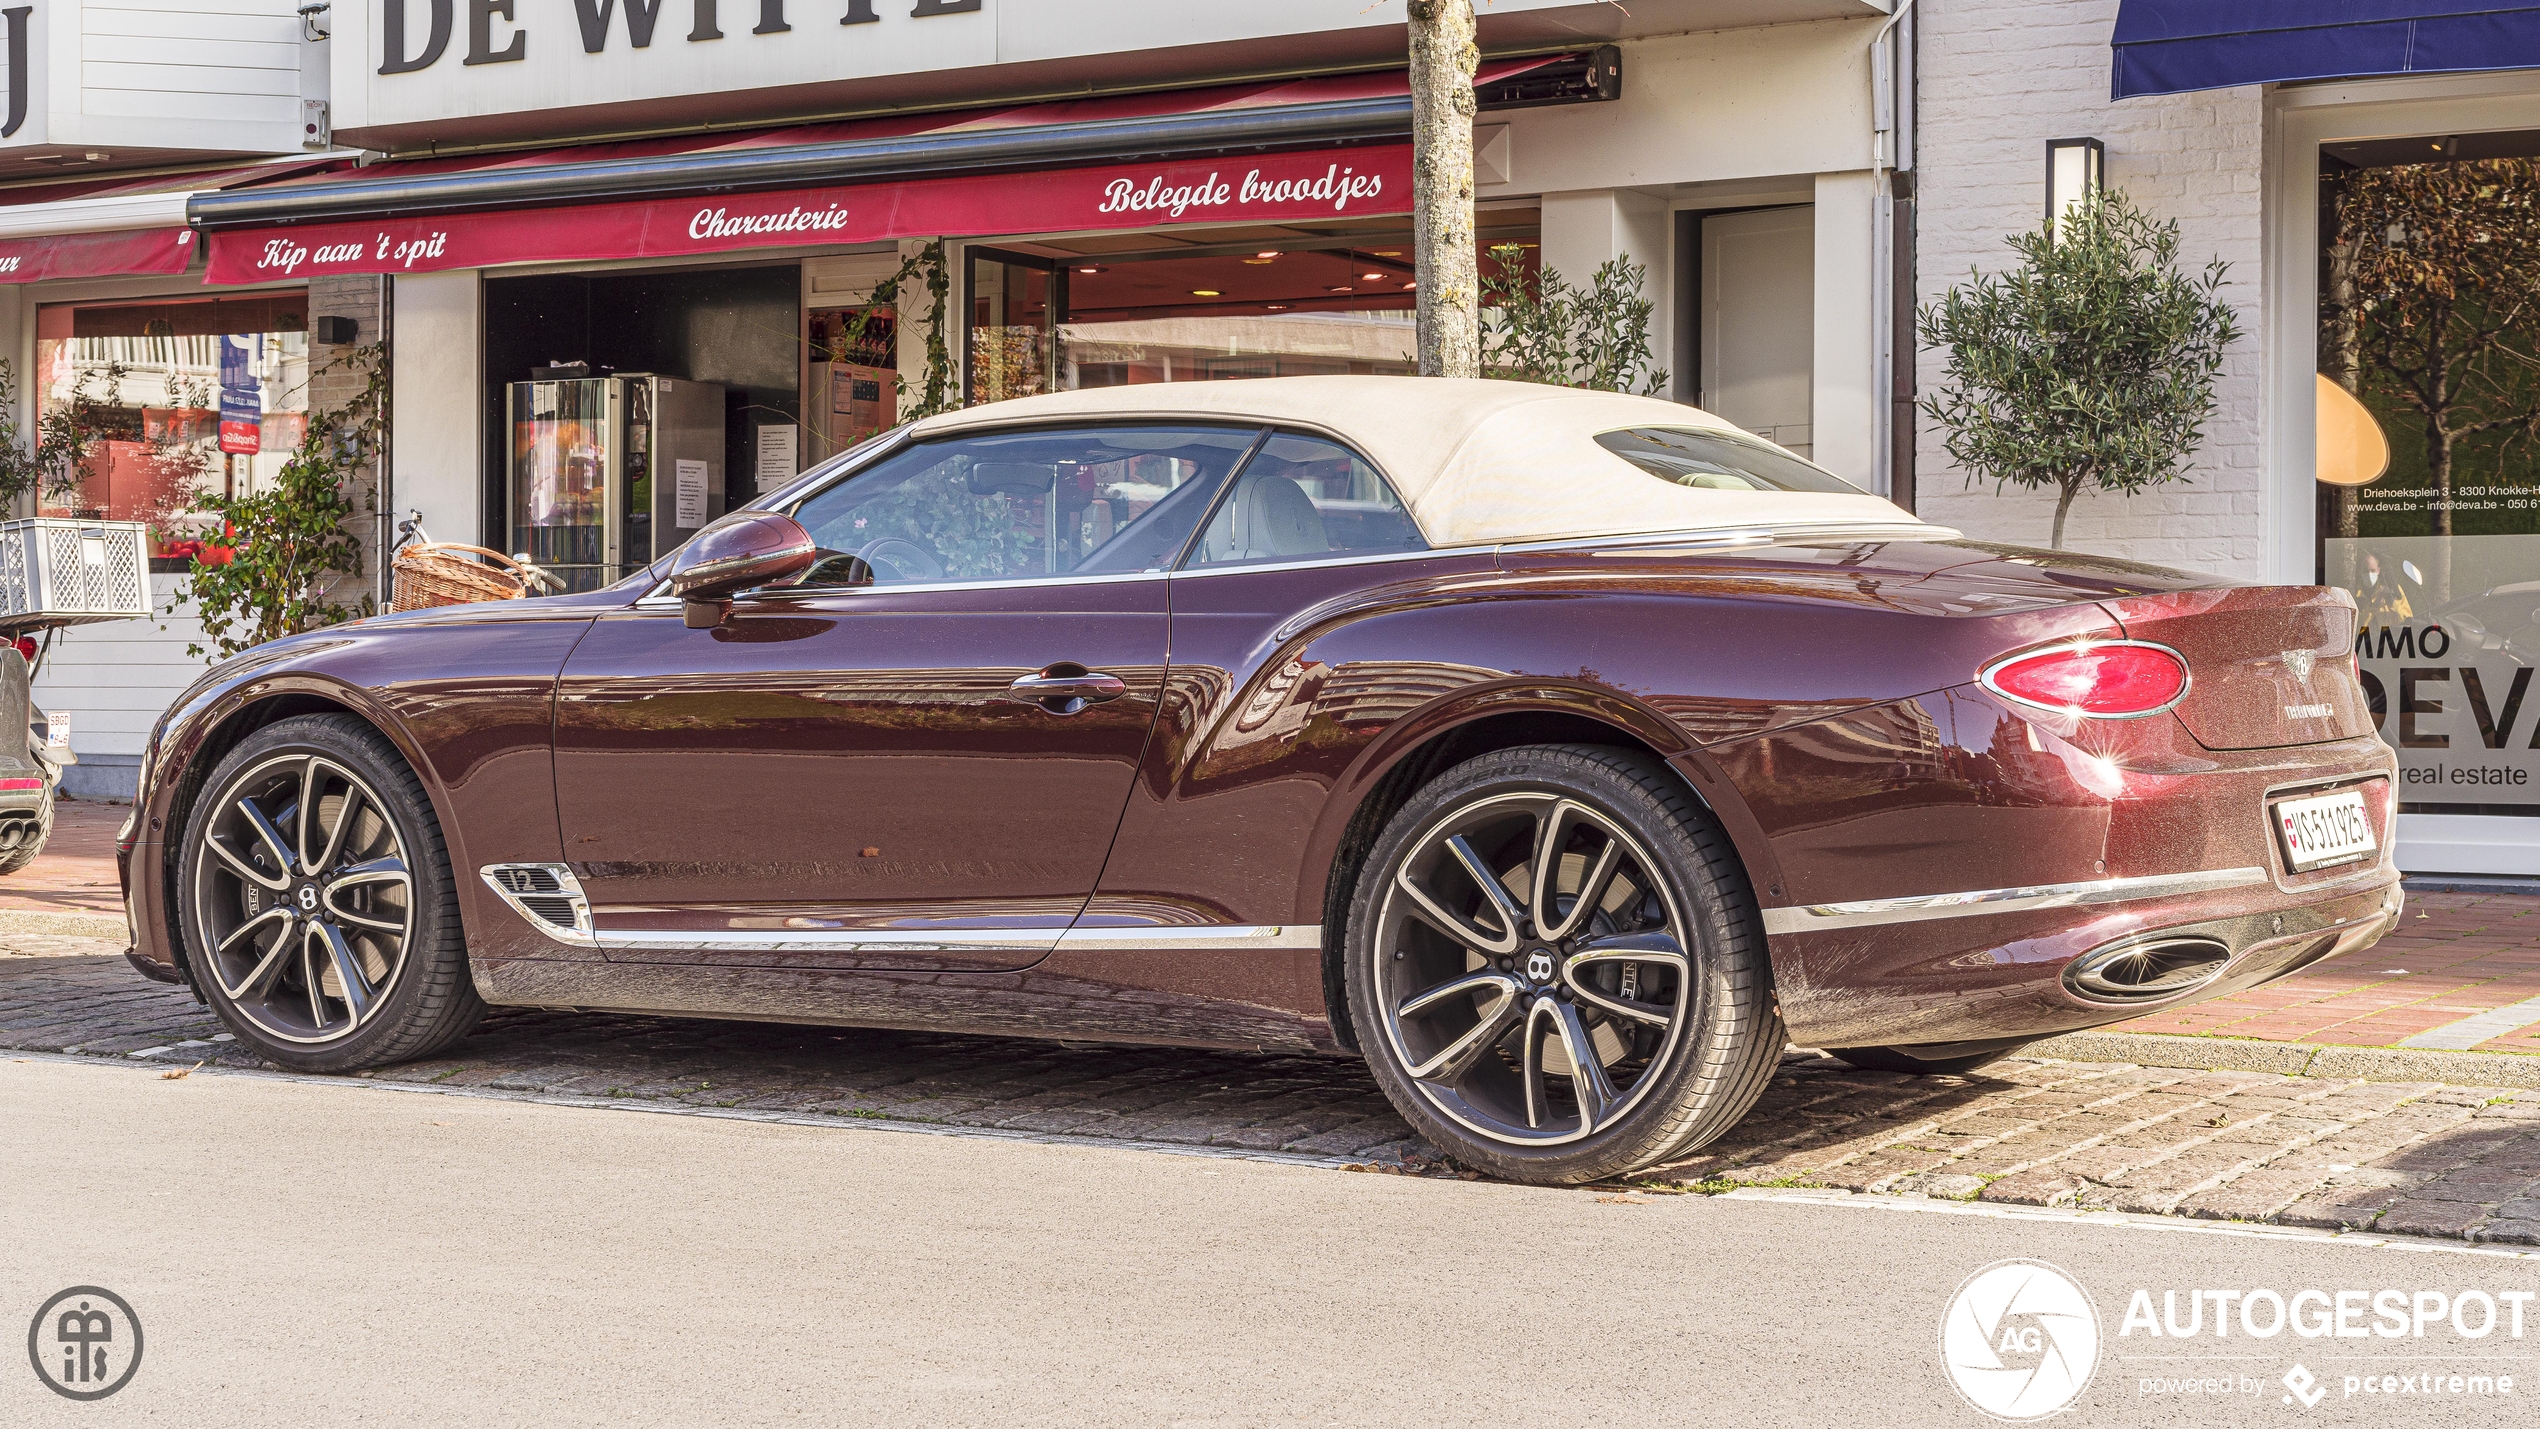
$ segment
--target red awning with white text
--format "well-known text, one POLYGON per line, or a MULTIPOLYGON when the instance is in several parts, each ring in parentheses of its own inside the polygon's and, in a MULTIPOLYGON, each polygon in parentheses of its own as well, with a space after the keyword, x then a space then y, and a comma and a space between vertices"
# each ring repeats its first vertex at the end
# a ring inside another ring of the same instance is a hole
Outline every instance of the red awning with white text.
MULTIPOLYGON (((195 216, 209 231, 209 283, 236 284, 316 275, 415 272, 533 263, 664 258, 748 249, 1235 222, 1291 222, 1402 214, 1411 209, 1411 151, 1400 130, 1333 139, 1209 148, 1132 163, 1089 152, 1080 160, 996 168, 949 159, 929 174, 932 143, 941 135, 948 153, 979 135, 1046 134, 1174 116, 1292 115, 1314 107, 1408 97, 1404 74, 1386 71, 794 125, 742 133, 689 134, 508 152, 416 157, 264 187, 241 201, 202 206, 195 216), (715 177, 663 182, 661 169, 753 163, 879 145, 894 145, 901 167, 811 188, 789 184, 819 176, 820 159, 755 189, 715 177)), ((1540 102, 1517 91, 1547 74, 1562 88, 1579 55, 1493 60, 1476 77, 1484 98, 1511 105, 1540 102)))
POLYGON ((1145 228, 1170 223, 1289 221, 1405 213, 1411 206, 1411 150, 1406 144, 1217 160, 1121 165, 1028 174, 973 175, 719 197, 658 200, 214 233, 207 282, 229 285, 317 275, 419 272, 525 263, 684 256, 755 248, 1030 232, 1145 228))
POLYGON ((193 257, 196 235, 190 227, 179 226, 132 230, 0 238, 0 284, 29 283, 48 280, 184 272, 193 257))

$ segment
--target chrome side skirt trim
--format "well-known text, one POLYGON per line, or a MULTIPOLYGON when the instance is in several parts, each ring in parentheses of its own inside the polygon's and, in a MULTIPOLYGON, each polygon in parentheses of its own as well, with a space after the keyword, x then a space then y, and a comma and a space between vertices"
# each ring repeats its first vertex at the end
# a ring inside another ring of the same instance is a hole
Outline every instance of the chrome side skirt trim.
POLYGON ((1127 951, 1217 948, 1251 951, 1319 950, 1323 945, 1321 925, 1190 925, 1058 928, 824 929, 808 918, 799 926, 764 931, 628 929, 593 930, 589 905, 571 871, 565 865, 488 865, 479 872, 486 882, 525 922, 555 941, 580 948, 733 953, 826 953, 1074 951, 1127 951), (535 912, 497 876, 504 869, 534 870, 552 875, 562 888, 547 898, 566 897, 572 901, 576 927, 564 928, 535 912))
POLYGON ((2264 868, 2239 868, 1779 908, 1763 910, 1768 935, 1853 928, 1923 920, 2161 898, 2264 884, 2272 881, 2264 868))
POLYGON ((1322 925, 1182 925, 1178 926, 1082 927, 1068 929, 1059 940, 1060 951, 1123 951, 1216 948, 1269 951, 1320 950, 1323 945, 1322 925))

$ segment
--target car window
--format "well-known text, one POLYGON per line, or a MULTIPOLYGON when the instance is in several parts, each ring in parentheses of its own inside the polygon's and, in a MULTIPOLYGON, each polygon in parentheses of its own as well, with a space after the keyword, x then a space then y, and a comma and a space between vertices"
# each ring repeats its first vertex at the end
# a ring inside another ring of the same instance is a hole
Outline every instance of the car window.
POLYGON ((1648 474, 1677 485, 1722 490, 1865 494, 1859 487, 1796 456, 1744 434, 1710 429, 1644 427, 1605 432, 1594 437, 1597 444, 1648 474))
POLYGON ((1320 437, 1280 431, 1246 465, 1191 552, 1188 567, 1212 567, 1428 549, 1427 543, 1396 494, 1371 464, 1345 446, 1320 437))
POLYGON ((1170 567, 1222 481, 1259 439, 1259 428, 1214 426, 1108 425, 959 436, 913 446, 803 500, 792 514, 822 551, 818 562, 787 588, 1123 574, 1170 567))

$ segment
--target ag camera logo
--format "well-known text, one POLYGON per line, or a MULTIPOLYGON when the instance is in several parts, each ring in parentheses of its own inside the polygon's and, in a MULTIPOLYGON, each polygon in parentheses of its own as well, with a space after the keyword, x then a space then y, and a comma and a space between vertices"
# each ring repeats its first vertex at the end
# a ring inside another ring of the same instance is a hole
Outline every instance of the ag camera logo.
POLYGON ((1977 1411, 2011 1423, 2041 1420, 2070 1406, 2090 1383, 2099 1355, 2099 1319, 2089 1295, 2058 1267, 2032 1260, 2006 1260, 1982 1267, 1961 1284, 1944 1313, 1940 1334, 1942 1360, 1953 1387, 1977 1411))

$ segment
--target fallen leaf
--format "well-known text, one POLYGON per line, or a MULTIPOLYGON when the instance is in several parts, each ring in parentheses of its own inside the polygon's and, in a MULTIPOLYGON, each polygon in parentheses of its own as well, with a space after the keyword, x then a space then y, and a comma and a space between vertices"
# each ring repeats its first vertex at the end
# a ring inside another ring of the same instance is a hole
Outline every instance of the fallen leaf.
POLYGON ((173 1080, 184 1079, 206 1063, 199 1060, 193 1067, 173 1070, 161 1073, 159 1079, 166 1080, 173 1080))
POLYGON ((1595 1199, 1601 1204, 1628 1205, 1645 1205, 1653 1203, 1627 1194, 1600 1196, 1595 1199))
POLYGON ((2227 1115, 2217 1114, 2203 1123, 2209 1127, 2222 1127, 2230 1124, 2227 1115))

